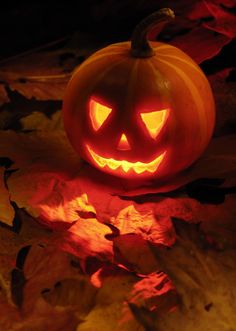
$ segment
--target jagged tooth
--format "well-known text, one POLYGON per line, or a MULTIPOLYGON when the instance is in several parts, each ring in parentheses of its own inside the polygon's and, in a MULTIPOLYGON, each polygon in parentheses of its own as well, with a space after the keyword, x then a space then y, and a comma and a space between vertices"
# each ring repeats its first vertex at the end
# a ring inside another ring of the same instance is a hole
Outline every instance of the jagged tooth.
POLYGON ((165 156, 166 152, 163 153, 153 161, 150 163, 146 164, 146 163, 139 162, 131 163, 133 162, 124 161, 120 161, 112 159, 106 159, 96 154, 92 149, 87 146, 90 153, 93 158, 99 165, 102 169, 106 165, 113 170, 117 169, 119 167, 124 170, 122 171, 128 172, 132 167, 132 170, 138 174, 140 174, 146 171, 150 172, 151 173, 155 172, 158 168, 162 161, 165 156))
POLYGON ((97 156, 99 155, 94 155, 95 159, 101 167, 104 167, 106 164, 106 160, 104 158, 97 156))
POLYGON ((147 171, 152 172, 152 173, 156 171, 157 170, 165 155, 165 153, 161 154, 155 161, 156 162, 152 162, 147 168, 147 171))
POLYGON ((144 172, 145 170, 144 165, 140 162, 136 162, 133 167, 134 171, 138 174, 140 174, 144 172))
POLYGON ((147 166, 146 171, 150 172, 151 173, 155 172, 157 170, 159 163, 154 164, 156 165, 151 165, 147 166))
POLYGON ((148 164, 146 167, 146 171, 150 172, 151 173, 156 171, 159 164, 159 162, 157 161, 155 162, 151 163, 153 164, 148 164))
POLYGON ((113 159, 109 159, 109 162, 107 162, 108 167, 112 169, 113 170, 117 169, 119 166, 120 164, 121 163, 113 159))
POLYGON ((132 166, 132 164, 127 161, 124 162, 124 160, 121 164, 121 166, 125 172, 128 172, 129 170, 132 166))

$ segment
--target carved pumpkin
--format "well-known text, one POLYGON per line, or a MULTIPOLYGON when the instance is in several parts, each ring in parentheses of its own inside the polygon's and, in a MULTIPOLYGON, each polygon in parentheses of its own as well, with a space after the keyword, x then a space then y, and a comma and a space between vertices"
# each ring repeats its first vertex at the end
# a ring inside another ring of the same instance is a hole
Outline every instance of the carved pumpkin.
POLYGON ((170 45, 158 42, 148 42, 146 37, 148 30, 158 23, 162 26, 175 16, 170 9, 163 9, 143 20, 134 31, 131 42, 124 42, 113 44, 98 51, 87 59, 74 73, 67 87, 64 99, 63 112, 65 128, 71 142, 77 152, 92 165, 104 172, 121 177, 138 179, 153 177, 159 180, 169 178, 189 166, 199 157, 206 147, 212 134, 215 116, 214 102, 210 86, 204 74, 196 63, 186 54, 179 49, 170 45))

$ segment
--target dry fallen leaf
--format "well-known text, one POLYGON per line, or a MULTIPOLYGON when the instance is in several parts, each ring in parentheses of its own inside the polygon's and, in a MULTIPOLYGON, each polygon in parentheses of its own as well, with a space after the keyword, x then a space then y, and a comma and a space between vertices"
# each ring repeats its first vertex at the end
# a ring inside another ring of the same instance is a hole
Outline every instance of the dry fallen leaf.
POLYGON ((175 285, 180 296, 180 300, 181 304, 180 309, 173 313, 164 316, 160 319, 156 320, 155 327, 159 330, 211 330, 214 324, 214 330, 233 330, 236 324, 234 308, 236 297, 235 287, 225 285, 227 284, 233 284, 235 279, 236 262, 235 249, 225 249, 220 252, 209 246, 199 230, 197 225, 191 225, 175 222, 177 234, 177 241, 174 247, 168 251, 164 248, 155 249, 155 254, 157 259, 162 265, 162 270, 166 272, 175 285))
POLYGON ((202 62, 215 56, 220 52, 223 47, 231 41, 231 38, 222 34, 215 35, 214 31, 212 31, 201 26, 192 30, 186 35, 177 37, 173 40, 172 45, 177 47, 188 54, 188 55, 198 63, 202 63, 202 62), (201 52, 198 50, 201 49, 201 52), (198 47, 195 46, 198 45, 198 47))
POLYGON ((128 295, 138 278, 134 275, 123 269, 116 267, 104 267, 97 271, 96 277, 98 278, 97 282, 100 287, 97 294, 95 305, 91 311, 84 320, 78 327, 76 331, 100 331, 104 330, 111 331, 144 331, 144 328, 135 320, 128 307, 127 304, 128 295))
POLYGON ((60 100, 62 99, 65 87, 70 76, 70 73, 64 71, 63 66, 59 66, 60 52, 56 51, 52 52, 41 52, 30 54, 24 56, 24 61, 19 61, 19 59, 14 59, 1 66, 0 75, 1 81, 9 85, 12 90, 16 90, 28 99, 35 98, 39 100, 60 100), (28 66, 24 66, 26 62, 28 66))
POLYGON ((13 221, 14 215, 14 210, 10 203, 10 196, 8 191, 5 185, 4 175, 5 171, 5 168, 0 167, 0 222, 2 222, 6 224, 11 226, 13 221))
POLYGON ((9 97, 8 99, 7 93, 5 89, 4 85, 0 84, 0 106, 5 103, 9 102, 9 97))
POLYGON ((115 219, 111 218, 111 224, 116 227, 119 231, 120 235, 130 234, 130 233, 139 235, 144 239, 152 243, 157 244, 162 244, 168 246, 172 246, 175 241, 175 233, 170 218, 168 218, 168 215, 159 215, 156 219, 153 209, 155 208, 154 205, 147 204, 147 206, 143 205, 141 208, 135 209, 134 205, 131 205, 121 210, 115 219))
POLYGON ((236 17, 228 11, 218 4, 213 3, 212 1, 206 0, 205 0, 205 4, 207 8, 212 15, 215 19, 213 22, 206 23, 202 24, 209 29, 227 36, 227 37, 231 39, 235 38, 236 34, 236 17))
MULTIPOLYGON (((164 8, 169 6, 176 11, 176 18, 172 25, 168 26, 163 34, 168 36, 167 42, 179 48, 185 52, 198 63, 201 63, 218 55, 224 46, 228 44, 235 38, 236 32, 235 25, 236 27, 236 20, 235 16, 225 9, 222 5, 223 1, 218 2, 214 1, 180 1, 179 6, 174 2, 168 3, 168 1, 164 3, 164 8), (204 19, 210 19, 212 20, 204 23, 204 19)), ((152 40, 158 39, 159 27, 152 29, 152 30, 149 36, 152 40)))
POLYGON ((33 112, 29 115, 21 119, 22 126, 22 130, 33 130, 44 131, 63 130, 63 125, 61 115, 61 111, 57 111, 53 114, 52 114, 51 118, 49 118, 43 113, 37 112, 33 112))
POLYGON ((227 81, 232 70, 228 68, 209 76, 209 80, 211 84, 215 99, 216 103, 217 121, 216 119, 215 135, 220 136, 229 133, 234 133, 236 125, 235 115, 236 99, 236 85, 234 81, 227 81))
MULTIPOLYGON (((235 34, 235 19, 232 14, 233 0, 196 1, 190 2, 186 0, 177 1, 160 1, 158 6, 173 7, 178 15, 176 21, 165 30, 160 37, 184 49, 200 63, 206 60, 212 73, 210 78, 217 104, 217 123, 214 137, 204 155, 190 168, 167 183, 148 182, 133 184, 103 174, 81 161, 70 145, 63 130, 60 110, 63 91, 73 68, 95 47, 93 43, 77 50, 65 49, 33 53, 7 62, 0 70, 0 128, 18 131, 0 131, 0 209, 0 330, 9 331, 123 331, 175 331, 179 330, 188 331, 233 331, 236 324, 234 309, 236 297, 235 288, 235 226, 236 206, 234 192, 236 177, 234 93, 233 71, 227 61, 223 60, 220 73, 215 65, 224 55, 223 46, 230 43, 235 34), (221 193, 220 201, 215 198, 216 193, 221 193)), ((98 22, 104 16, 116 22, 117 10, 111 10, 113 1, 103 1, 99 6, 91 5, 93 15, 99 12, 98 22)), ((146 12, 157 9, 157 1, 139 1, 136 7, 141 16, 146 12)), ((132 2, 122 1, 115 7, 128 18, 132 2)))
MULTIPOLYGON (((16 331, 19 326, 17 323, 21 323, 21 317, 19 312, 14 305, 15 301, 12 296, 12 290, 15 285, 12 284, 12 270, 17 262, 19 265, 21 259, 17 259, 18 253, 20 251, 25 247, 30 247, 32 243, 42 242, 48 238, 49 232, 40 226, 22 210, 17 210, 16 212, 15 221, 20 224, 15 224, 15 231, 11 231, 10 227, 4 227, 1 223, 0 228, 0 252, 1 250, 0 259, 0 301, 1 309, 0 330, 15 330, 13 325, 16 324, 16 331), (22 217, 25 221, 21 224, 22 217)), ((20 300, 19 294, 15 299, 20 300)))

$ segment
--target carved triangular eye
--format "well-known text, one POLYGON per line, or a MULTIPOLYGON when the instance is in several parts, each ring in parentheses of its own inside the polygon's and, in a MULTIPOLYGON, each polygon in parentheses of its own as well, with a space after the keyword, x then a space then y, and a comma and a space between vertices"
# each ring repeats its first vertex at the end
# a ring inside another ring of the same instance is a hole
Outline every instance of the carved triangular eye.
POLYGON ((141 118, 148 132, 153 139, 157 139, 156 138, 161 130, 169 115, 169 109, 164 109, 162 110, 145 113, 140 113, 141 118))
POLYGON ((103 105, 92 99, 91 98, 89 105, 89 113, 92 125, 95 131, 97 131, 102 125, 106 120, 112 111, 112 109, 104 105, 103 105))

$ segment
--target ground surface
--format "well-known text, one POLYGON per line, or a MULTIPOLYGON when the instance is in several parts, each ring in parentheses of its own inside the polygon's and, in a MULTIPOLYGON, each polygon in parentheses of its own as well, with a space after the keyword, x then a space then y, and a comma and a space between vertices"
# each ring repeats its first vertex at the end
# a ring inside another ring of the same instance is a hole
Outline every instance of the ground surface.
MULTIPOLYGON (((139 331, 194 330, 235 331, 236 280, 236 155, 235 78, 231 58, 234 47, 235 21, 233 14, 233 1, 197 1, 185 8, 181 0, 182 7, 177 8, 177 22, 163 33, 162 37, 189 53, 202 67, 211 83, 217 106, 217 118, 214 136, 206 152, 196 164, 173 185, 171 192, 150 182, 143 186, 131 187, 117 180, 112 181, 98 180, 97 172, 83 162, 73 150, 66 137, 61 120, 61 102, 64 90, 73 69, 95 50, 110 41, 97 41, 92 31, 88 34, 78 33, 55 44, 1 62, 0 73, 0 287, 0 330, 9 331, 60 331, 139 331)), ((109 2, 104 1, 104 11, 109 2)), ((155 30, 150 37, 155 40, 155 30)))

